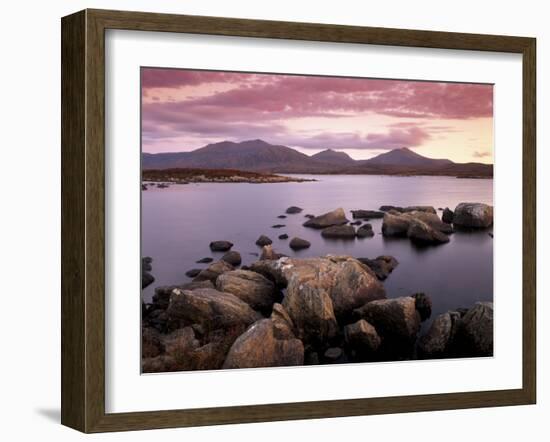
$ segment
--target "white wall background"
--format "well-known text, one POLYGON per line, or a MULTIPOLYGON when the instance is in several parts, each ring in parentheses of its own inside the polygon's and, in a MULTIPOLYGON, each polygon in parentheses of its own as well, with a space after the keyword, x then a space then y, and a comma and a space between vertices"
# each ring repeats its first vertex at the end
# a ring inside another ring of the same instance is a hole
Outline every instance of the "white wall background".
POLYGON ((63 441, 82 440, 85 436, 59 425, 60 387, 60 17, 86 7, 312 22, 533 36, 538 38, 538 173, 539 177, 538 286, 538 334, 539 374, 538 405, 533 406, 290 422, 96 435, 94 440, 149 440, 156 437, 165 440, 250 440, 256 438, 266 441, 286 439, 299 440, 369 439, 438 441, 519 440, 544 441, 550 434, 550 387, 547 376, 550 368, 549 327, 546 313, 550 305, 545 296, 550 290, 550 280, 547 273, 550 257, 548 232, 543 222, 550 213, 549 201, 543 190, 550 188, 550 174, 543 174, 550 165, 550 156, 543 147, 550 144, 550 130, 546 124, 550 118, 550 30, 545 2, 533 0, 519 2, 466 0, 455 2, 401 0, 390 2, 318 1, 280 0, 273 2, 238 0, 215 0, 187 1, 53 0, 46 2, 20 0, 3 3, 0 46, 2 57, 0 72, 0 171, 1 213, 0 270, 2 276, 0 326, 2 330, 0 385, 0 435, 3 440, 21 440, 35 438, 63 441))

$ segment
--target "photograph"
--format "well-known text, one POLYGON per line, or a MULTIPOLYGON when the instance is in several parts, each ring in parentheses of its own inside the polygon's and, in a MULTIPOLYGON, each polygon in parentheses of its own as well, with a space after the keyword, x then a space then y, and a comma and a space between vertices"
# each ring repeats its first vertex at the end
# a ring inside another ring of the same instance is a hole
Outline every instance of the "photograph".
POLYGON ((462 358, 493 357, 493 244, 494 84, 449 82, 427 79, 344 77, 290 73, 221 71, 141 66, 140 70, 141 190, 141 259, 141 374, 185 371, 375 363, 462 358))

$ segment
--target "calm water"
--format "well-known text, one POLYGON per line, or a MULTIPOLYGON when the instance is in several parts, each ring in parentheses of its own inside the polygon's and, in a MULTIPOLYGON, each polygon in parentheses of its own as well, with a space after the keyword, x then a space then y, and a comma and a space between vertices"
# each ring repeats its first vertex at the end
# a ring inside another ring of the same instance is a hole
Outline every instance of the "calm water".
POLYGON ((266 184, 201 184, 173 185, 166 189, 151 188, 142 193, 142 255, 154 257, 152 273, 157 280, 143 291, 145 301, 150 300, 156 286, 188 282, 185 272, 192 268, 201 268, 208 265, 195 263, 198 259, 208 256, 218 259, 224 254, 210 252, 209 243, 214 240, 228 240, 234 243, 232 250, 240 251, 245 265, 259 259, 252 254, 261 251, 254 242, 263 233, 272 239, 276 251, 292 256, 302 257, 337 254, 374 258, 380 255, 391 255, 397 258, 400 264, 384 283, 389 298, 424 292, 432 297, 434 307, 433 317, 450 309, 472 306, 476 301, 491 301, 493 297, 493 240, 486 231, 470 233, 454 233, 449 244, 425 248, 416 248, 406 239, 388 239, 380 235, 382 220, 370 220, 376 235, 372 238, 352 240, 327 240, 321 237, 320 231, 303 227, 305 213, 321 214, 339 207, 343 207, 351 221, 351 209, 375 209, 384 204, 403 206, 414 205, 428 205, 454 208, 458 203, 467 201, 493 204, 493 180, 459 179, 448 177, 343 176, 313 176, 318 182, 266 184), (309 249, 294 253, 288 246, 288 241, 276 238, 282 233, 307 239, 313 244, 309 249), (302 214, 290 215, 285 219, 277 219, 291 204, 304 208, 302 214), (275 229, 270 227, 275 224, 286 224, 285 228, 275 229))

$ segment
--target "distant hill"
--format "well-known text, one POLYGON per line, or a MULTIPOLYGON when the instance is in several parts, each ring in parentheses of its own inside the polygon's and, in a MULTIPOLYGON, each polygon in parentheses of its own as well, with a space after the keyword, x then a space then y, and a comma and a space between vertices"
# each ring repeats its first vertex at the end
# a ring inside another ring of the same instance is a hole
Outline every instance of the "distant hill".
POLYGON ((310 158, 314 159, 321 162, 335 166, 346 166, 353 165, 357 162, 344 152, 338 152, 331 149, 327 149, 323 151, 313 155, 310 158))
POLYGON ((446 166, 454 163, 450 160, 446 159, 433 159, 425 157, 406 148, 398 148, 400 149, 395 149, 377 156, 368 160, 361 161, 361 164, 365 165, 384 166, 396 166, 419 167, 446 166))
POLYGON ((477 163, 455 163, 447 159, 434 159, 422 156, 406 148, 395 149, 367 160, 355 160, 345 153, 328 149, 311 156, 306 155, 286 146, 270 144, 262 140, 257 139, 237 143, 228 141, 210 144, 190 152, 162 153, 156 154, 142 153, 142 166, 144 170, 181 168, 234 169, 253 172, 319 174, 371 174, 394 175, 437 175, 467 177, 493 177, 493 165, 477 163))

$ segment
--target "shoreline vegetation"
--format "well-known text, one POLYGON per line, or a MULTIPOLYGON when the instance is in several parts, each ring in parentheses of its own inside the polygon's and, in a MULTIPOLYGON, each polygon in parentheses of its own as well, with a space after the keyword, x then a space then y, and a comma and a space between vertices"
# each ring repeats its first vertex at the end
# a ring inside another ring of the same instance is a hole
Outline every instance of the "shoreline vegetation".
POLYGON ((306 182, 317 181, 313 179, 291 177, 268 173, 251 172, 247 171, 232 169, 173 168, 172 169, 150 170, 142 170, 142 182, 159 183, 157 182, 178 184, 199 183, 273 183, 298 182, 306 182))
MULTIPOLYGON (((493 303, 481 298, 470 309, 459 306, 436 317, 427 331, 421 334, 421 324, 432 316, 432 302, 429 294, 411 291, 409 296, 389 297, 383 283, 399 263, 393 255, 370 258, 331 255, 303 258, 285 256, 274 251, 272 238, 262 234, 255 243, 261 253, 256 261, 247 266, 241 264, 241 256, 229 239, 214 239, 209 245, 210 251, 224 253, 219 260, 207 256, 196 261, 205 267, 189 270, 186 274, 192 281, 170 286, 157 286, 151 303, 142 302, 142 371, 148 373, 173 371, 311 365, 341 363, 493 356, 493 303)), ((301 215, 303 208, 291 206, 278 218, 290 216, 303 217, 303 227, 320 231, 320 237, 335 237, 356 241, 368 241, 374 234, 368 220, 382 218, 381 235, 410 241, 421 246, 444 247, 455 230, 476 231, 488 229, 493 225, 493 207, 484 203, 459 203, 454 210, 445 207, 440 218, 433 206, 381 206, 378 210, 364 209, 352 211, 353 221, 347 219, 342 207, 320 215, 301 215)), ((154 260, 150 257, 142 257, 142 289, 154 283, 154 260)), ((290 241, 292 249, 308 248, 311 243, 295 236, 290 241)))

